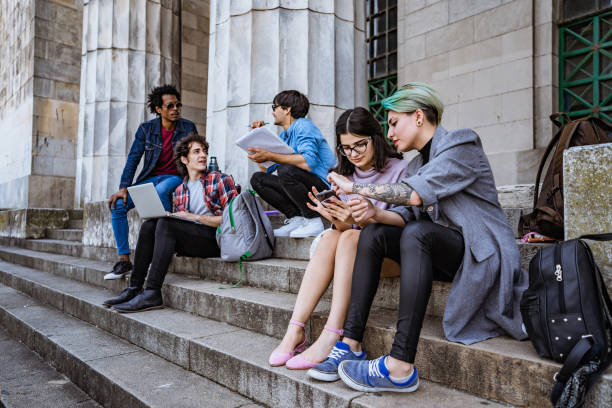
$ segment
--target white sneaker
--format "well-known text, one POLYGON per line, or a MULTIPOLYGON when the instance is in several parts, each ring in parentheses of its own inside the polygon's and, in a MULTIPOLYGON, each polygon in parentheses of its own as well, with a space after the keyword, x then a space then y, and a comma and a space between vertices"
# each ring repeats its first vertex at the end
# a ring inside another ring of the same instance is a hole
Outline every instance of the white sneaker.
POLYGON ((311 219, 306 219, 302 225, 298 228, 295 229, 288 235, 292 238, 299 238, 312 237, 316 236, 324 230, 324 226, 320 218, 316 217, 311 219))
POLYGON ((289 236, 292 231, 300 227, 306 220, 305 218, 300 216, 296 216, 285 220, 283 226, 274 230, 274 236, 278 237, 282 237, 289 236))

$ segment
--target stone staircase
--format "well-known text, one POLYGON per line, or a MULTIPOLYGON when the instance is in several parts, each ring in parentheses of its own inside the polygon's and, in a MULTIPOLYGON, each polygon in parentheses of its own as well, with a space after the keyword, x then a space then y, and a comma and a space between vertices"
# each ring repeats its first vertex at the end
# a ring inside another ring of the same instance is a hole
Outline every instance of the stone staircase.
MULTIPOLYGON (((375 407, 398 406, 431 407, 466 407, 486 405, 548 406, 548 396, 558 364, 538 357, 530 342, 501 337, 466 346, 445 340, 440 323, 450 285, 435 281, 416 360, 422 380, 419 391, 410 395, 368 394, 353 391, 341 383, 322 383, 309 379, 304 372, 268 367, 267 358, 284 334, 307 262, 311 239, 279 238, 273 258, 243 264, 244 280, 239 288, 221 289, 221 284, 240 280, 238 265, 217 259, 175 258, 163 289, 166 309, 125 315, 113 312, 101 306, 102 301, 125 288, 126 280, 104 281, 103 277, 110 269, 116 257, 114 249, 82 245, 78 231, 80 211, 71 211, 65 228, 49 230, 46 239, 0 238, 0 325, 57 368, 103 406, 246 406, 250 404, 274 407, 375 407)), ((398 302, 399 278, 383 278, 375 300, 364 342, 370 357, 388 352, 392 343, 398 302)), ((514 231, 521 209, 530 206, 530 188, 499 188, 500 201, 514 231)), ((608 371, 591 393, 588 407, 612 406, 612 371, 608 371)), ((311 339, 321 332, 327 313, 330 296, 329 291, 305 327, 311 339)), ((519 243, 524 266, 540 245, 519 243)), ((283 221, 275 216, 274 223, 283 221)))

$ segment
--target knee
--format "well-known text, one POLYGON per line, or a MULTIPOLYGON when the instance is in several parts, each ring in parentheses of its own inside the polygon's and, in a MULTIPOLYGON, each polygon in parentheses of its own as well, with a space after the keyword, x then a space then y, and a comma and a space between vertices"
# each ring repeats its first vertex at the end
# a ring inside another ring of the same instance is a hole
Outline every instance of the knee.
POLYGON ((278 168, 277 169, 277 173, 279 177, 283 180, 293 180, 295 177, 298 169, 296 166, 288 164, 280 164, 278 168))
POLYGON ((341 233, 338 239, 338 246, 346 247, 349 246, 355 246, 359 239, 361 230, 350 229, 342 232, 341 233))
POLYGON ((262 184, 262 178, 267 174, 263 172, 256 172, 254 173, 253 173, 250 179, 250 183, 252 187, 256 190, 260 188, 262 184))
POLYGON ((127 212, 127 208, 124 204, 124 200, 122 199, 118 199, 110 210, 112 218, 123 217, 121 216, 126 216, 127 212))
POLYGON ((404 228, 401 235, 400 242, 400 246, 403 250, 412 247, 417 246, 422 247, 426 242, 426 238, 430 229, 432 222, 428 221, 415 221, 407 224, 404 228))
POLYGON ((141 226, 139 234, 144 234, 149 235, 154 234, 158 220, 156 219, 151 219, 144 221, 141 226))

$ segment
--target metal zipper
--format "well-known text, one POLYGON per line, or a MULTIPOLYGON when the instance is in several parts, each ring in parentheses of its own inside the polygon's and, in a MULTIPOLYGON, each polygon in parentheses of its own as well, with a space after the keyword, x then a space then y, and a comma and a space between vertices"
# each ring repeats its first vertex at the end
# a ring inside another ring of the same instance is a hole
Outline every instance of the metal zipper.
POLYGON ((559 304, 560 312, 564 314, 566 313, 566 308, 564 296, 563 271, 561 261, 561 247, 560 243, 555 245, 554 256, 555 269, 554 272, 555 278, 558 283, 559 300, 559 304))

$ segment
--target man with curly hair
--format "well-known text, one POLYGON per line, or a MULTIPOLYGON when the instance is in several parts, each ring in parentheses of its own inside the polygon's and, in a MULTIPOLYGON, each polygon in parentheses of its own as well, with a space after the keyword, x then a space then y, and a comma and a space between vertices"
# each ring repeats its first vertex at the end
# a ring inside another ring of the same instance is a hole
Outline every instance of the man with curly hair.
POLYGON ((127 212, 135 206, 128 193, 127 187, 138 184, 153 183, 163 204, 166 211, 172 211, 171 194, 182 181, 173 159, 173 150, 176 143, 192 132, 198 133, 194 123, 180 117, 181 104, 179 91, 173 85, 163 85, 152 89, 148 97, 147 104, 151 114, 157 114, 156 118, 140 124, 129 152, 122 174, 118 191, 110 197, 108 204, 111 214, 112 225, 119 258, 111 272, 105 275, 104 279, 119 279, 132 270, 132 265, 130 261, 129 234, 129 227, 127 219, 127 212), (144 161, 142 169, 134 182, 134 176, 138 165, 144 154, 144 161))
POLYGON ((179 141, 175 148, 174 159, 179 172, 184 178, 181 184, 176 188, 174 202, 176 211, 172 218, 166 217, 149 219, 142 224, 139 234, 134 259, 134 269, 130 277, 130 284, 120 295, 104 301, 104 305, 120 313, 130 313, 159 308, 164 305, 161 289, 174 253, 184 256, 206 258, 219 256, 220 249, 216 241, 216 229, 221 223, 223 211, 238 193, 231 176, 217 171, 208 171, 206 166, 209 146, 204 137, 193 133, 179 141), (194 221, 198 223, 189 222, 184 220, 194 221))

